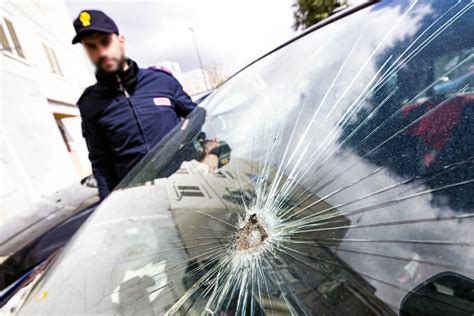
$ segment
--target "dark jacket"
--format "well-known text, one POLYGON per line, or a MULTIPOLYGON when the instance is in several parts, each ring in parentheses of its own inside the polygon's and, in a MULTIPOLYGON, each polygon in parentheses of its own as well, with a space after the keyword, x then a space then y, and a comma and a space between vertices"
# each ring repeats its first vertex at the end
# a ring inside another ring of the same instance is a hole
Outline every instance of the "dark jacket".
POLYGON ((81 113, 83 134, 86 140, 93 171, 97 181, 101 198, 106 197, 125 175, 169 132, 187 115, 197 106, 183 90, 179 82, 168 72, 157 69, 140 69, 133 60, 128 60, 129 69, 116 75, 96 74, 98 83, 86 89, 78 101, 78 105, 81 113))

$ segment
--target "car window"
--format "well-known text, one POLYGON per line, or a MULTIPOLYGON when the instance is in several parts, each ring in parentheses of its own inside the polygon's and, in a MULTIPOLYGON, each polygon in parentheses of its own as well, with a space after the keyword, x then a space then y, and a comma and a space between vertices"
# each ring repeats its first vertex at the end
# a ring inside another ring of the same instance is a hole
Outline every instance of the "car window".
POLYGON ((467 1, 390 1, 377 3, 319 28, 244 69, 214 92, 134 169, 85 224, 33 292, 24 312, 151 314, 183 315, 306 314, 418 314, 424 311, 473 314, 474 242, 474 125, 473 121, 474 27, 473 2, 467 1))

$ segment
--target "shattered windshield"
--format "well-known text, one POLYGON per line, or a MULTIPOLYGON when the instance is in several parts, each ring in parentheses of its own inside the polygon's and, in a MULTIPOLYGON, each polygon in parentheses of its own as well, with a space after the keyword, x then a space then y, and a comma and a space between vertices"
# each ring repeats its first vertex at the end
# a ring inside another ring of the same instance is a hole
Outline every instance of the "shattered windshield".
POLYGON ((423 310, 473 314, 474 310, 474 212, 474 31, 473 1, 398 1, 377 3, 312 32, 244 69, 210 96, 136 167, 113 194, 96 211, 49 270, 24 307, 25 313, 88 313, 194 315, 256 315, 351 314, 362 315, 391 314, 418 314, 423 310))

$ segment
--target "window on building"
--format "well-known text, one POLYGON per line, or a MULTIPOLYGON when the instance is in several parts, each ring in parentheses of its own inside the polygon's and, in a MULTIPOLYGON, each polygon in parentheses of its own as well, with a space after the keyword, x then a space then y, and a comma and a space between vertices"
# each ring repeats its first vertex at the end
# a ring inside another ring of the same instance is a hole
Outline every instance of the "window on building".
POLYGON ((70 142, 72 142, 72 139, 70 135, 67 131, 67 130, 62 121, 63 116, 60 114, 54 113, 54 116, 57 124, 62 136, 64 142, 66 146, 68 152, 72 152, 73 151, 71 147, 70 142))
POLYGON ((11 49, 8 42, 6 35, 4 31, 3 26, 0 25, 0 42, 2 46, 2 51, 7 51, 11 52, 11 49))
POLYGON ((60 67, 55 53, 53 49, 48 46, 44 44, 43 45, 44 49, 50 65, 51 69, 52 72, 62 76, 62 72, 60 67))
POLYGON ((25 58, 23 51, 12 22, 5 18, 4 20, 8 34, 3 27, 3 24, 0 28, 0 42, 2 46, 2 51, 7 51, 11 53, 14 53, 20 57, 25 58))

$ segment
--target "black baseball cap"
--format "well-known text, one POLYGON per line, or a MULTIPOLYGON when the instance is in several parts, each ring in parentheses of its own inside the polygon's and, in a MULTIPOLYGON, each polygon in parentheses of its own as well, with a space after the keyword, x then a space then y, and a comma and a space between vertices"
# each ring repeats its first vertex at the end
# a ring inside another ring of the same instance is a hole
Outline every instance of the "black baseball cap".
POLYGON ((98 10, 83 10, 79 15, 74 21, 73 24, 77 35, 73 38, 72 43, 73 44, 80 42, 83 36, 94 32, 113 33, 119 34, 119 30, 114 21, 103 12, 98 10))

